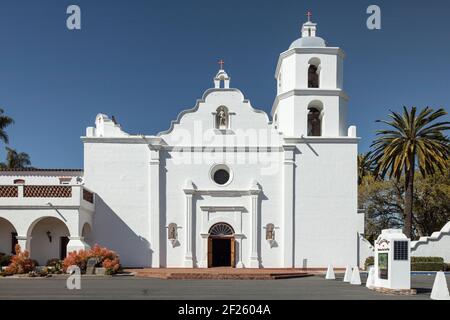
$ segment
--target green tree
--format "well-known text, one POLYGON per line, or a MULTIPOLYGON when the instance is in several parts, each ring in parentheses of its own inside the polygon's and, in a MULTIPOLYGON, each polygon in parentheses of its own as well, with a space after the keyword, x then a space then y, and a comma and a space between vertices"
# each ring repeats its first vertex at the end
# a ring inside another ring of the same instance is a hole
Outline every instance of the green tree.
POLYGON ((358 185, 361 185, 363 182, 365 177, 370 176, 372 175, 374 170, 373 165, 371 158, 371 152, 366 153, 358 155, 358 185))
POLYGON ((413 209, 414 207, 413 226, 418 236, 430 236, 433 232, 441 230, 444 225, 450 221, 450 161, 448 161, 445 172, 442 174, 431 175, 424 178, 419 175, 416 178, 414 200, 413 209))
POLYGON ((31 161, 29 155, 26 153, 22 153, 24 152, 19 153, 15 150, 8 147, 6 147, 7 154, 6 158, 6 162, 2 163, 0 163, 0 168, 5 169, 18 169, 25 168, 31 165, 31 161))
POLYGON ((365 237, 372 242, 376 239, 383 229, 398 228, 403 225, 403 219, 402 215, 403 209, 403 201, 402 196, 404 191, 401 183, 393 179, 389 180, 384 180, 376 179, 372 176, 366 176, 358 189, 358 197, 359 207, 365 209, 365 237))
POLYGON ((14 120, 10 117, 4 114, 4 110, 0 108, 0 140, 7 144, 9 143, 9 138, 5 130, 6 128, 7 127, 14 123, 14 120))
POLYGON ((415 177, 416 164, 423 177, 434 174, 438 170, 442 172, 446 165, 446 162, 449 157, 449 140, 443 133, 450 128, 450 122, 434 122, 438 119, 447 114, 443 108, 436 111, 428 107, 424 109, 417 115, 417 109, 413 106, 409 111, 405 106, 402 114, 393 111, 389 116, 391 121, 379 120, 377 121, 385 124, 390 127, 388 130, 381 130, 377 131, 377 137, 371 146, 373 148, 373 154, 371 158, 375 165, 375 174, 384 178, 388 173, 389 177, 394 177, 399 181, 404 174, 405 197, 404 214, 404 233, 413 238, 412 222, 413 212, 414 177, 415 177))

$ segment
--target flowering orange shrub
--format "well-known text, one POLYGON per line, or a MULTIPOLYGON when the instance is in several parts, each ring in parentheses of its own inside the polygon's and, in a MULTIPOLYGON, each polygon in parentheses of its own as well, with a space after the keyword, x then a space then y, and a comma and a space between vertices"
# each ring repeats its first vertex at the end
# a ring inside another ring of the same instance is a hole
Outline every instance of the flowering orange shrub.
POLYGON ((105 259, 102 264, 103 268, 107 269, 106 270, 106 273, 111 275, 112 274, 116 274, 120 269, 121 268, 119 259, 117 258, 113 260, 107 259, 105 259))
POLYGON ((91 258, 96 258, 98 262, 97 265, 106 268, 107 274, 114 274, 118 272, 121 268, 119 256, 113 251, 99 245, 95 245, 92 249, 88 250, 81 250, 77 252, 75 251, 68 254, 63 263, 63 269, 65 273, 69 267, 73 265, 77 265, 81 270, 82 272, 86 272, 87 261, 91 258))
POLYGON ((70 252, 64 260, 63 263, 63 271, 66 272, 69 267, 73 265, 79 266, 80 270, 84 271, 86 270, 87 260, 89 259, 90 255, 89 256, 89 251, 83 250, 81 250, 77 252, 76 251, 70 252))
POLYGON ((90 257, 95 257, 99 259, 99 263, 103 263, 102 262, 107 259, 112 260, 118 258, 118 256, 115 252, 104 247, 100 247, 99 245, 95 245, 90 251, 90 257))
POLYGON ((19 244, 16 244, 15 249, 15 255, 11 257, 11 261, 8 267, 6 268, 5 273, 9 275, 18 274, 25 274, 30 272, 33 271, 36 266, 36 262, 29 258, 29 252, 25 250, 23 253, 19 244))

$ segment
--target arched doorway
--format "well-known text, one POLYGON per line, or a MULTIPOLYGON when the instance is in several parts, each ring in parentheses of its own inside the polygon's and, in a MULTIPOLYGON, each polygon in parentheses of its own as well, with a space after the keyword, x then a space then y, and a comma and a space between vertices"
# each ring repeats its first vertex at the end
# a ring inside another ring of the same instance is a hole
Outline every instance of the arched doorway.
POLYGON ((59 259, 64 259, 67 254, 67 246, 70 234, 68 229, 64 222, 59 219, 52 217, 47 217, 38 220, 32 224, 28 232, 31 237, 30 252, 31 258, 38 261, 39 265, 45 265, 48 260, 56 258, 59 259))
POLYGON ((224 223, 217 223, 211 227, 209 231, 208 246, 208 267, 235 267, 235 242, 234 231, 232 227, 228 224, 224 223))
POLYGON ((7 220, 3 218, 0 218, 0 255, 3 254, 8 255, 15 254, 15 246, 18 242, 16 236, 17 238, 17 234, 16 230, 12 224, 7 220))

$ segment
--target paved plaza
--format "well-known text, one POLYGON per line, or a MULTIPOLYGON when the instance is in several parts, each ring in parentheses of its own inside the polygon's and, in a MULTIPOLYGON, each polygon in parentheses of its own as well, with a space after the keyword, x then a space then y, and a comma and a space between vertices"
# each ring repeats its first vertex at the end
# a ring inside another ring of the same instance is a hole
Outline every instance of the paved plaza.
MULTIPOLYGON (((51 278, 24 278, 20 279, 6 278, 0 278, 0 300, 11 299, 145 299, 184 300, 203 300, 220 299, 232 301, 239 300, 271 300, 284 299, 289 300, 306 299, 331 300, 329 299, 360 300, 400 299, 425 300, 429 299, 435 275, 412 275, 412 286, 418 290, 418 294, 414 296, 396 296, 380 294, 369 290, 363 286, 354 286, 342 282, 342 275, 338 275, 338 280, 328 281, 322 276, 314 276, 302 278, 279 280, 168 280, 134 277, 130 276, 108 277, 97 277, 83 276, 81 282, 81 290, 66 290, 66 277, 62 276, 51 278)), ((365 276, 362 274, 362 281, 365 282, 365 276)), ((450 282, 450 276, 447 274, 447 281, 450 282)))

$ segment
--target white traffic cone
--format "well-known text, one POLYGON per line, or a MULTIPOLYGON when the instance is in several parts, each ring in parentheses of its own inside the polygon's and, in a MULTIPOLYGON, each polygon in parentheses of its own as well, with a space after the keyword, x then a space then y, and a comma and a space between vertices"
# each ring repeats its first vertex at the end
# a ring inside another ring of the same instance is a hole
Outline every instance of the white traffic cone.
POLYGON ((349 283, 351 280, 351 275, 352 271, 350 266, 347 266, 346 269, 343 281, 349 283))
POLYGON ((355 285, 361 285, 361 281, 359 269, 356 265, 353 269, 352 275, 351 279, 350 284, 355 285))
POLYGON ((441 272, 437 272, 435 280, 433 286, 430 298, 434 300, 450 300, 450 295, 445 276, 444 272, 440 271, 441 272))
POLYGON ((373 266, 370 266, 368 272, 368 277, 366 283, 366 287, 370 289, 374 287, 375 285, 375 270, 373 266))
POLYGON ((335 275, 334 270, 332 266, 333 265, 328 265, 328 267, 325 279, 330 280, 335 280, 335 275))

